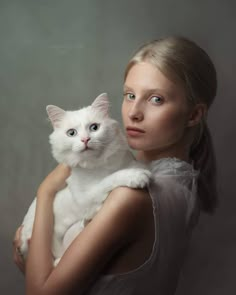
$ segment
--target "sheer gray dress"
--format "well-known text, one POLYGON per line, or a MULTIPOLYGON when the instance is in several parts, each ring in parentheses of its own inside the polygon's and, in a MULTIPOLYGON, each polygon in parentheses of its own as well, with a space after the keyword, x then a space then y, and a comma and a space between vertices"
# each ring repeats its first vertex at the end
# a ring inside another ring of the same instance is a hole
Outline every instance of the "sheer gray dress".
POLYGON ((199 212, 197 197, 197 178, 200 172, 195 170, 191 164, 176 158, 162 158, 151 163, 153 178, 149 186, 149 193, 152 200, 153 210, 153 215, 155 223, 155 239, 150 257, 140 266, 134 270, 121 274, 100 276, 94 283, 86 294, 93 295, 173 295, 177 287, 178 279, 184 259, 193 226, 197 223, 199 212))

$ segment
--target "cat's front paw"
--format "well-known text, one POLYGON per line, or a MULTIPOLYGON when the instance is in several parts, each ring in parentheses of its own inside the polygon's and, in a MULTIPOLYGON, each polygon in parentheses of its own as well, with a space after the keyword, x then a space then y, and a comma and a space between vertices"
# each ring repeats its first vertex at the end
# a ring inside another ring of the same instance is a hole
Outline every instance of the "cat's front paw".
POLYGON ((142 188, 146 187, 149 183, 151 178, 151 173, 149 170, 143 169, 139 169, 135 168, 137 169, 128 169, 126 172, 126 186, 133 188, 142 188))

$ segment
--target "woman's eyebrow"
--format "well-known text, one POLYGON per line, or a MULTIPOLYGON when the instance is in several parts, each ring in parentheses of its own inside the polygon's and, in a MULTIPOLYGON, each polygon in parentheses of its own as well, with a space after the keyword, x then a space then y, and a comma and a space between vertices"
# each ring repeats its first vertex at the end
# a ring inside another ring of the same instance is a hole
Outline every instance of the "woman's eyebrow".
POLYGON ((132 90, 132 88, 128 86, 124 85, 123 88, 125 90, 132 90))
POLYGON ((169 95, 169 92, 163 89, 157 88, 152 88, 154 89, 150 88, 152 89, 147 89, 146 92, 151 93, 155 92, 159 92, 169 95))
MULTIPOLYGON (((152 88, 148 89, 144 89, 146 90, 143 92, 148 93, 146 92, 150 93, 155 92, 159 92, 165 94, 169 96, 173 95, 173 93, 169 91, 163 89, 157 88, 152 88)), ((124 85, 124 90, 132 90, 132 87, 127 86, 129 85, 124 85)))

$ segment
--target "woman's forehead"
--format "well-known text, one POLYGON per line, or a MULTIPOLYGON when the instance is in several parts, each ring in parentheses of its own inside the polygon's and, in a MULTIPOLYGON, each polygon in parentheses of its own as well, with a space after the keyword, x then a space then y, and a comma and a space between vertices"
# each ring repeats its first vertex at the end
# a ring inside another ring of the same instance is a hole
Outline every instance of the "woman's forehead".
POLYGON ((159 90, 169 92, 176 91, 178 85, 169 79, 155 66, 150 63, 146 62, 142 62, 142 63, 135 64, 130 70, 127 75, 126 79, 124 83, 124 87, 129 88, 137 88, 137 89, 141 88, 149 90, 159 90))

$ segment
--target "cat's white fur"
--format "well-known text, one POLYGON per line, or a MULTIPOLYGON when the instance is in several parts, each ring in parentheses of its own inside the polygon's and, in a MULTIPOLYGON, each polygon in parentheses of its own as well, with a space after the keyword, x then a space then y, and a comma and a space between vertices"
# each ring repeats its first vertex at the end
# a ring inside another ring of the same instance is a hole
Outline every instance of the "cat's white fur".
MULTIPOLYGON (((135 160, 132 154, 129 150, 126 140, 119 127, 118 122, 110 118, 108 110, 109 104, 107 94, 104 93, 98 96, 93 103, 89 106, 76 111, 65 111, 55 106, 47 106, 47 112, 54 128, 53 133, 49 136, 54 158, 60 163, 64 163, 72 167, 71 174, 67 181, 67 187, 57 193, 55 197, 53 210, 54 212, 54 230, 52 252, 55 259, 55 265, 59 262, 60 258, 73 240, 93 217, 101 207, 108 194, 114 189, 120 186, 127 186, 133 188, 142 188, 147 186, 151 175, 147 167, 135 160), (67 131, 73 127, 78 133, 74 136, 68 136, 67 131), (100 125, 96 131, 91 130, 91 125, 95 123, 100 125)), ((23 220, 23 227, 21 237, 22 243, 21 250, 25 257, 28 249, 27 241, 31 236, 35 213, 36 201, 36 197, 23 220)))

